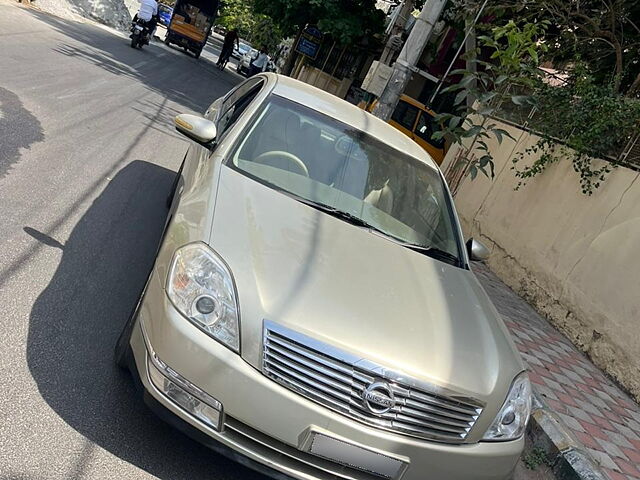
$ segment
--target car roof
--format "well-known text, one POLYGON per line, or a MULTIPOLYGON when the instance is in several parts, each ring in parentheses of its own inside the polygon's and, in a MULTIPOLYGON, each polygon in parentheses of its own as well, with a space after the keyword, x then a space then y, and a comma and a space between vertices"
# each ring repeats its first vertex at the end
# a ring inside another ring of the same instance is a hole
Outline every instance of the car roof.
POLYGON ((266 77, 273 86, 273 93, 316 110, 326 115, 366 133, 400 151, 420 160, 436 169, 437 165, 427 152, 407 136, 387 123, 358 107, 336 96, 305 83, 286 76, 273 73, 263 73, 262 76, 266 77))

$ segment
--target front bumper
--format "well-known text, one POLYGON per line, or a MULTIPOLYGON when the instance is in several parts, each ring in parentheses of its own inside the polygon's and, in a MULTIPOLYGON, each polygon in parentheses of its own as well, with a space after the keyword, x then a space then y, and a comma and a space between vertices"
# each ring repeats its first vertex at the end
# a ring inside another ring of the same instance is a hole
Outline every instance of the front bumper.
MULTIPOLYGON (((374 429, 354 421, 313 402, 273 382, 233 352, 203 333, 180 315, 166 297, 161 279, 153 272, 131 340, 133 371, 140 379, 149 403, 164 407, 164 419, 167 411, 179 420, 169 422, 178 426, 189 425, 188 432, 198 440, 254 468, 256 463, 267 467, 272 477, 278 473, 290 478, 310 480, 337 479, 371 480, 382 478, 303 451, 310 430, 321 431, 329 435, 406 462, 401 480, 503 480, 510 477, 524 444, 524 439, 510 442, 451 445, 428 442, 374 429), (158 390, 150 380, 147 343, 161 360, 186 379, 219 401, 223 409, 221 428, 217 431, 193 417, 158 390)), ((246 348, 262 348, 258 345, 252 346, 242 345, 246 348)))

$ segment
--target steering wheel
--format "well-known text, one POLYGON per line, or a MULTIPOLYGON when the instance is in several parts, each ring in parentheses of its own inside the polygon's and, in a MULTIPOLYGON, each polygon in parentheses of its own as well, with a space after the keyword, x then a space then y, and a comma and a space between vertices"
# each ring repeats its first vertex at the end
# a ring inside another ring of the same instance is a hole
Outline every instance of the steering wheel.
POLYGON ((263 153, 253 160, 254 162, 273 166, 277 166, 270 162, 277 159, 285 159, 291 166, 293 171, 309 178, 309 173, 307 168, 303 161, 298 157, 291 153, 283 151, 274 151, 276 150, 263 153))

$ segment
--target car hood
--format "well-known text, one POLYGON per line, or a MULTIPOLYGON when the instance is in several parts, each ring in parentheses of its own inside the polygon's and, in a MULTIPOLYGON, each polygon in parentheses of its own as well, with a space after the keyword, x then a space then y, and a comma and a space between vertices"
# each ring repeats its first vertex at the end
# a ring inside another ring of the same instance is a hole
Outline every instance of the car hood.
POLYGON ((210 244, 230 266, 237 286, 241 318, 241 355, 254 367, 261 369, 263 319, 267 319, 390 369, 486 401, 496 393, 503 400, 514 376, 524 368, 499 316, 472 272, 449 265, 398 245, 365 229, 350 224, 319 211, 247 177, 223 165, 219 183, 210 244))

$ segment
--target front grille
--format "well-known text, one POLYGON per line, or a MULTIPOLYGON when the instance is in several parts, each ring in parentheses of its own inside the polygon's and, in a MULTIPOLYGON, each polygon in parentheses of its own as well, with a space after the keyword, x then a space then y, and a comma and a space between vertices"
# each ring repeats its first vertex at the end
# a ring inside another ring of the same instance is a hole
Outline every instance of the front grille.
POLYGON ((363 423, 387 430, 411 436, 449 443, 463 443, 481 413, 483 406, 479 401, 457 395, 436 386, 417 381, 345 352, 269 321, 264 321, 263 373, 284 386, 363 423), (371 403, 364 400, 365 390, 375 384, 383 384, 392 392, 393 406, 389 408, 374 404, 372 410, 371 403))

